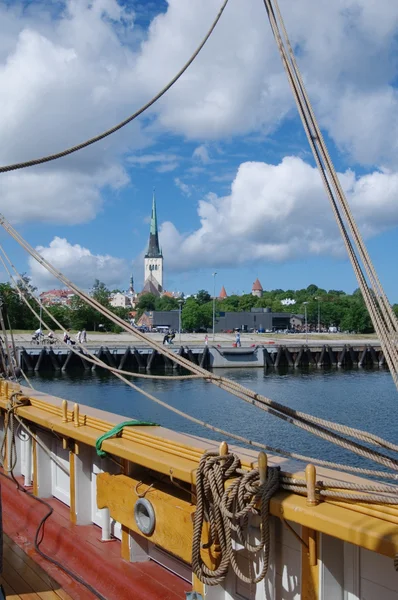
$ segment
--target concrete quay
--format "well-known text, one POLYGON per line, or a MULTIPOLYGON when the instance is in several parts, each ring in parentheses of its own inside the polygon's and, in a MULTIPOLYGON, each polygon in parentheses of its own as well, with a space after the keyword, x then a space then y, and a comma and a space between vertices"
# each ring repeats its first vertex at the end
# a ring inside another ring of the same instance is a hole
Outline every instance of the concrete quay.
MULTIPOLYGON (((260 339, 255 334, 242 337, 242 348, 233 347, 233 336, 217 335, 215 341, 209 340, 208 346, 193 339, 184 334, 179 344, 178 334, 173 344, 168 349, 207 369, 220 368, 244 368, 255 367, 259 368, 298 367, 306 366, 319 367, 329 366, 334 367, 365 366, 384 367, 385 361, 379 342, 375 339, 343 339, 339 340, 327 338, 304 340, 290 336, 284 340, 260 339)), ((86 346, 108 365, 125 370, 142 370, 171 369, 176 368, 170 359, 131 336, 110 336, 105 334, 93 337, 86 346)), ((99 368, 85 361, 83 352, 78 356, 63 344, 32 344, 30 340, 16 339, 17 351, 19 365, 26 371, 66 371, 78 369, 93 370, 99 368)))

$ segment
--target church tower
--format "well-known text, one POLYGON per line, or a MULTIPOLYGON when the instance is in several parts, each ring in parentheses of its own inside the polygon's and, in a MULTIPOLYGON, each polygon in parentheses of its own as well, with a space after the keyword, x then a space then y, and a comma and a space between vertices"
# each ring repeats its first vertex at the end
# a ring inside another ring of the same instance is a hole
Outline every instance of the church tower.
POLYGON ((155 194, 153 191, 152 211, 150 225, 150 231, 148 248, 144 262, 144 274, 145 284, 144 289, 149 283, 151 288, 153 287, 157 288, 159 295, 163 290, 163 256, 159 246, 158 231, 156 207, 155 194))

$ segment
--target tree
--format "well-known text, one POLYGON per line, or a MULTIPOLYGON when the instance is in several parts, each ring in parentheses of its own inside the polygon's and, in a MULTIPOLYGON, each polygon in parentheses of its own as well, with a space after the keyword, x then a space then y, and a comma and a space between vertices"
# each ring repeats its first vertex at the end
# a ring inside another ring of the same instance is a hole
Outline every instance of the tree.
POLYGON ((147 294, 142 294, 139 299, 139 301, 137 305, 138 310, 142 311, 142 312, 155 310, 156 301, 157 299, 155 295, 150 293, 145 293, 147 294))
MULTIPOLYGON (((70 307, 61 305, 54 305, 47 308, 47 309, 61 325, 63 329, 68 329, 72 327, 71 311, 70 307)), ((43 316, 43 320, 47 323, 50 328, 56 329, 57 326, 44 312, 43 316)), ((79 329, 87 326, 84 322, 79 329)))
POLYGON ((94 299, 99 302, 104 306, 109 306, 110 295, 110 291, 102 281, 96 279, 91 290, 91 294, 94 299))
POLYGON ((314 296, 318 291, 318 287, 314 284, 310 284, 307 288, 306 291, 309 296, 314 296))
POLYGON ((200 289, 196 295, 196 299, 199 305, 201 305, 205 304, 210 301, 212 299, 210 293, 203 289, 200 289))
POLYGON ((179 308, 179 304, 177 299, 169 296, 162 296, 164 297, 156 298, 155 303, 155 309, 161 311, 165 311, 178 310, 179 308))
POLYGON ((207 328, 211 327, 212 319, 212 302, 202 305, 194 298, 188 298, 182 310, 182 324, 183 328, 190 331, 202 328, 207 328))
POLYGON ((23 302, 20 297, 16 289, 12 287, 9 283, 0 283, 0 300, 3 313, 4 322, 6 327, 8 326, 8 318, 12 328, 21 328, 21 316, 23 308, 22 306, 23 302))
POLYGON ((250 311, 252 307, 254 307, 257 301, 257 298, 251 294, 245 294, 240 297, 239 306, 239 311, 250 311))
POLYGON ((201 318, 200 305, 195 298, 188 298, 182 310, 182 314, 181 316, 183 329, 190 331, 197 329, 201 326, 201 318))
POLYGON ((219 309, 222 311, 227 312, 238 312, 239 308, 240 298, 238 295, 232 295, 218 302, 219 309))

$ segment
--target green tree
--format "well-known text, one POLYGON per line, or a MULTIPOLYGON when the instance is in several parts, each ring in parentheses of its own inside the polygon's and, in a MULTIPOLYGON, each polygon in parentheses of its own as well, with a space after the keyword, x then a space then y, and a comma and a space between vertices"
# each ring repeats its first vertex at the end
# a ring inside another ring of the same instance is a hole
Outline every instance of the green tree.
POLYGON ((182 324, 183 328, 189 331, 195 330, 201 328, 208 328, 211 326, 212 318, 212 302, 202 305, 194 298, 188 298, 182 310, 182 324))
POLYGON ((110 291, 102 281, 96 279, 91 290, 91 294, 94 299, 99 302, 104 306, 108 307, 110 300, 110 291))
POLYGON ((252 307, 256 305, 257 298, 251 294, 245 294, 240 297, 239 306, 239 311, 250 311, 252 307))
POLYGON ((22 321, 21 317, 23 309, 23 303, 17 290, 8 283, 0 283, 0 298, 5 326, 8 327, 8 318, 12 328, 22 328, 22 321))
POLYGON ((164 311, 178 310, 179 308, 179 304, 177 299, 172 297, 167 296, 163 296, 155 299, 155 310, 164 311))
MULTIPOLYGON (((62 326, 63 329, 68 329, 72 327, 72 320, 71 316, 72 312, 70 307, 61 305, 54 305, 47 308, 47 309, 62 326)), ((56 329, 57 325, 50 319, 48 315, 43 312, 43 319, 48 325, 52 329, 56 329)), ((86 327, 86 324, 83 324, 80 328, 86 327)))
POLYGON ((240 301, 240 297, 237 295, 232 295, 218 302, 219 309, 224 312, 238 312, 239 308, 240 301))
POLYGON ((199 305, 201 305, 205 304, 211 300, 211 296, 208 291, 202 289, 198 291, 196 295, 196 299, 199 305))
POLYGON ((315 284, 311 284, 307 287, 306 291, 308 295, 310 297, 315 295, 318 291, 318 287, 315 284))

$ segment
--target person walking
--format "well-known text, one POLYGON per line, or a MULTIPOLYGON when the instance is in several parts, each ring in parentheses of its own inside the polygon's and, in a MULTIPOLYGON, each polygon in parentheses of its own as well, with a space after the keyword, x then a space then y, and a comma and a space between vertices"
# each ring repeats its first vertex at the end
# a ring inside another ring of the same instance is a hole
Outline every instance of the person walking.
POLYGON ((236 340, 236 347, 241 347, 240 333, 238 329, 236 332, 235 342, 236 340))
POLYGON ((206 333, 205 338, 205 346, 208 346, 208 336, 206 333))

